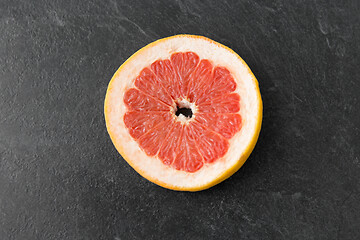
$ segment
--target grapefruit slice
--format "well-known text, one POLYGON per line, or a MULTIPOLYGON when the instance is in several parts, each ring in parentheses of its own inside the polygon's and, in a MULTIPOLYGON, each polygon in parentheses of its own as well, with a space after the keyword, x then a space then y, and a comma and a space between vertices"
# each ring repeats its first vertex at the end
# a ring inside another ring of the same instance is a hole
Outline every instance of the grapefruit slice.
POLYGON ((160 186, 174 190, 189 191, 199 191, 210 187, 226 179, 238 170, 248 158, 256 143, 260 131, 262 119, 262 102, 257 80, 245 62, 232 50, 216 42, 204 37, 191 35, 177 35, 153 42, 132 55, 116 72, 109 84, 105 100, 105 117, 107 129, 113 143, 120 154, 140 175, 160 186))

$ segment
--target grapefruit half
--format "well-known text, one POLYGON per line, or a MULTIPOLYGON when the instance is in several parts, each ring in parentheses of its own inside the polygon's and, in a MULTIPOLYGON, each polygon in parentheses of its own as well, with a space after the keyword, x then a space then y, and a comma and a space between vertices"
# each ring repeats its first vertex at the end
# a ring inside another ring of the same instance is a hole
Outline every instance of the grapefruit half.
POLYGON ((107 129, 113 143, 120 154, 139 174, 154 183, 173 190, 196 191, 206 189, 228 178, 242 166, 255 146, 260 131, 262 119, 262 102, 257 80, 247 65, 234 51, 223 45, 202 36, 186 35, 178 35, 154 41, 133 54, 115 73, 108 86, 105 101, 105 117, 107 129))

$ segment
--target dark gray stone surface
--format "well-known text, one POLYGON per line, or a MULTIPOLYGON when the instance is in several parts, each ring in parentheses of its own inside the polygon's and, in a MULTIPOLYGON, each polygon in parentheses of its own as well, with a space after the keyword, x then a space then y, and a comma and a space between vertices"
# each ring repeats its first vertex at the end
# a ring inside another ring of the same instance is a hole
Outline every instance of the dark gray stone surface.
POLYGON ((360 239, 360 76, 359 72, 360 12, 359 1, 111 1, 28 1, 0 0, 0 239, 294 239, 360 239), (206 191, 195 193, 174 192, 159 187, 140 177, 116 152, 106 131, 103 114, 103 102, 108 82, 115 71, 132 53, 154 40, 179 33, 188 33, 204 35, 231 47, 243 57, 258 79, 264 103, 263 127, 257 146, 245 165, 230 179, 206 191))

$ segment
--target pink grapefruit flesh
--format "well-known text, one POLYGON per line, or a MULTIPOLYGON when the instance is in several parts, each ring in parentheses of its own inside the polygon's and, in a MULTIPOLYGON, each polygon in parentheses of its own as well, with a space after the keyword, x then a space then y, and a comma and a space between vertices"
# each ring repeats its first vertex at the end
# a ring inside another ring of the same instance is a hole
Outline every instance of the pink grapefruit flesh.
POLYGON ((135 80, 135 87, 129 89, 125 92, 124 101, 129 110, 124 117, 125 124, 129 131, 130 135, 137 141, 142 149, 150 156, 156 155, 163 163, 178 170, 189 172, 196 172, 206 164, 210 164, 220 159, 228 150, 229 144, 228 140, 241 129, 240 102, 240 97, 237 93, 233 93, 237 85, 227 67, 214 67, 208 59, 200 59, 195 52, 175 52, 167 59, 155 60, 150 66, 143 69, 135 80), (185 101, 189 104, 196 104, 197 112, 193 114, 189 120, 183 124, 174 117, 168 115, 174 115, 177 101, 185 101))

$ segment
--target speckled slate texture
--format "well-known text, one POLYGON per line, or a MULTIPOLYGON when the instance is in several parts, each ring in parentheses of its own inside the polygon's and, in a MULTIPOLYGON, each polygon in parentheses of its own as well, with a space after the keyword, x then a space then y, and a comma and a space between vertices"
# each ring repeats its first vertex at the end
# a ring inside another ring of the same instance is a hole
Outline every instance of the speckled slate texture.
POLYGON ((360 239, 360 43, 360 1, 111 1, 28 1, 0 0, 0 239, 122 239, 328 239, 360 239), (196 193, 173 192, 159 187, 140 177, 116 152, 106 131, 103 114, 103 102, 108 82, 118 67, 135 51, 154 40, 179 33, 189 33, 207 36, 230 47, 240 54, 249 65, 258 79, 264 103, 263 128, 256 148, 242 169, 228 180, 209 190, 196 193))

